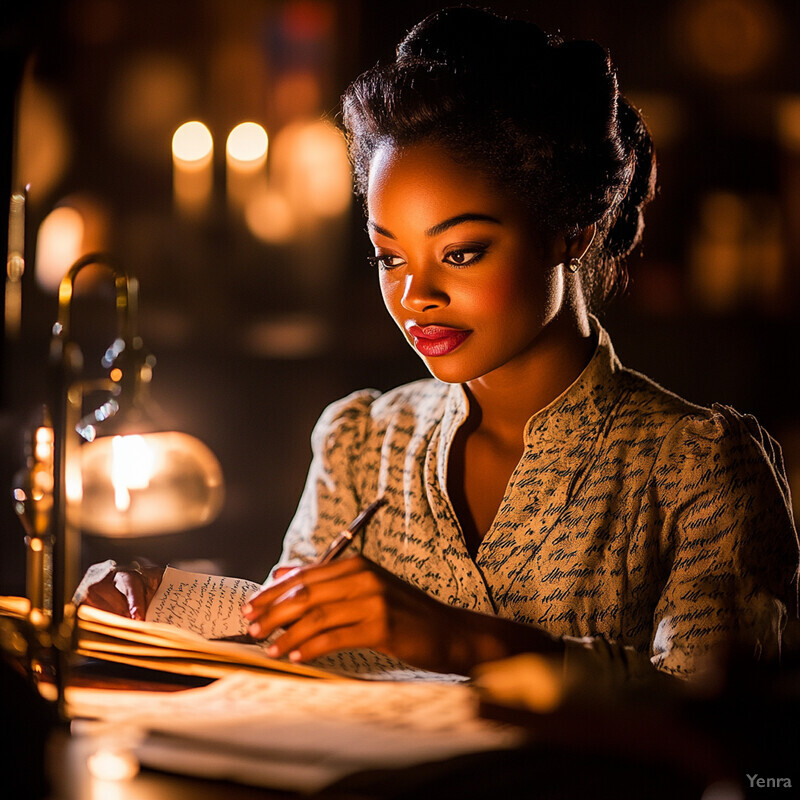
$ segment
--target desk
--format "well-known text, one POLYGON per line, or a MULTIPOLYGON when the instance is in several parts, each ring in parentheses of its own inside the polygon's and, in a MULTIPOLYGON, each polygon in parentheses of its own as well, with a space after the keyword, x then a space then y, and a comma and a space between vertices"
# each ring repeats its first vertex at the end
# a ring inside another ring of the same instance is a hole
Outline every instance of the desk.
MULTIPOLYGON (((764 797, 764 789, 749 788, 747 774, 791 779, 793 788, 800 786, 800 765, 797 761, 799 682, 789 674, 777 694, 746 677, 751 689, 723 694, 710 700, 672 708, 662 703, 649 703, 604 715, 591 710, 540 718, 520 716, 517 721, 531 726, 531 740, 515 750, 477 753, 404 769, 378 770, 350 776, 311 796, 220 781, 201 780, 144 769, 130 781, 115 783, 100 782, 90 776, 86 764, 90 743, 80 736, 70 736, 65 726, 57 726, 50 736, 47 761, 52 790, 36 800, 217 800, 284 800, 311 797, 327 800, 472 800, 542 800, 607 797, 622 800, 704 800, 712 778, 686 764, 687 745, 694 750, 702 767, 704 747, 723 755, 731 770, 722 779, 727 788, 726 800, 764 797), (626 735, 620 735, 619 722, 626 718, 631 726, 626 735), (632 738, 642 739, 632 748, 632 738)), ((131 689, 136 682, 117 676, 105 679, 105 685, 131 689)), ((142 682, 142 688, 174 690, 175 684, 142 682)), ((23 796, 2 794, 17 800, 23 796)), ((780 796, 793 796, 791 789, 780 796)))
POLYGON ((67 727, 59 727, 51 735, 48 745, 48 775, 52 790, 46 795, 46 800, 270 800, 296 799, 298 795, 257 788, 226 782, 209 781, 168 774, 146 769, 130 780, 116 782, 100 781, 90 775, 86 761, 92 750, 91 742, 81 737, 70 736, 67 727))
MULTIPOLYGON (((321 791, 302 795, 274 789, 255 788, 231 782, 184 777, 143 768, 132 780, 113 783, 98 780, 91 775, 86 760, 98 746, 89 736, 70 734, 67 725, 59 725, 50 737, 47 765, 52 789, 45 800, 158 800, 162 798, 228 798, 232 799, 319 797, 328 800, 383 800, 387 798, 419 798, 429 787, 442 786, 435 793, 444 797, 514 797, 514 787, 508 786, 497 796, 494 791, 505 782, 502 778, 491 778, 491 792, 481 786, 478 793, 473 792, 474 785, 482 775, 485 782, 494 774, 500 763, 516 757, 516 751, 483 753, 440 760, 405 769, 372 770, 345 777, 321 791), (456 787, 458 791, 451 795, 449 790, 456 787)), ((206 679, 186 678, 100 662, 88 662, 70 679, 70 685, 88 686, 92 688, 170 692, 193 685, 208 683, 206 679)))

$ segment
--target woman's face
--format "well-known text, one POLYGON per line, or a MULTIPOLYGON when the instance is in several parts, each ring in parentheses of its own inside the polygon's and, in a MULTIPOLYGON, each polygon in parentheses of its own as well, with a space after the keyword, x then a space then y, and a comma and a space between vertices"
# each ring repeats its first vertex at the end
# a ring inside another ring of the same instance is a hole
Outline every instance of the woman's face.
POLYGON ((403 149, 386 146, 377 152, 371 166, 367 196, 369 233, 374 246, 383 298, 389 313, 434 376, 447 383, 465 383, 516 366, 525 367, 535 356, 548 328, 566 311, 563 254, 557 251, 557 241, 547 242, 532 225, 521 204, 511 194, 500 191, 468 165, 455 162, 442 147, 426 144, 403 149))

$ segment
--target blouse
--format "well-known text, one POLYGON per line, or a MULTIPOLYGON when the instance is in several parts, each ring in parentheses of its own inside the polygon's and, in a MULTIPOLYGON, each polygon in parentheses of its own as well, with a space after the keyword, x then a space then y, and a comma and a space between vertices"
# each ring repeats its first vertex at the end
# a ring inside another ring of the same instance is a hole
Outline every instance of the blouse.
POLYGON ((287 531, 279 567, 312 562, 364 506, 381 494, 387 500, 353 546, 372 561, 444 603, 533 625, 572 645, 608 654, 609 642, 648 660, 658 669, 682 678, 697 674, 722 654, 747 652, 761 658, 778 656, 788 616, 797 617, 798 540, 780 448, 754 418, 719 404, 707 409, 690 403, 619 363, 606 330, 592 320, 599 341, 590 363, 570 387, 526 423, 523 454, 511 476, 496 515, 473 559, 469 552, 447 490, 449 448, 468 413, 468 400, 462 386, 425 378, 382 394, 373 390, 358 391, 326 408, 312 434, 312 463, 296 515, 287 531))

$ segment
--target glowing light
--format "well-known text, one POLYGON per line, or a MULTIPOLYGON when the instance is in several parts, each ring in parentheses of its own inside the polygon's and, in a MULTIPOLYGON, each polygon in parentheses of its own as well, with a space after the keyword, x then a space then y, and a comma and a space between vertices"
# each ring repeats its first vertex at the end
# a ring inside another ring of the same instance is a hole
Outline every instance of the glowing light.
POLYGON ((284 190, 294 212, 305 219, 331 218, 341 215, 349 208, 351 200, 351 177, 345 142, 339 131, 327 120, 319 120, 311 123, 293 123, 285 127, 276 138, 274 153, 274 175, 276 183, 284 190))
POLYGON ((62 206, 53 210, 42 223, 39 229, 37 239, 35 272, 37 281, 42 288, 48 291, 56 291, 64 275, 69 268, 82 254, 84 231, 84 219, 77 210, 68 206, 62 206))
POLYGON ((40 427, 36 429, 35 438, 35 456, 38 461, 45 461, 51 459, 53 452, 54 436, 52 428, 46 427, 40 427))
POLYGON ((179 160, 192 164, 205 161, 213 155, 213 138, 208 128, 200 121, 191 121, 183 124, 175 131, 172 141, 172 147, 173 155, 179 160))
POLYGON ((236 162, 243 168, 256 169, 265 163, 268 147, 268 137, 264 128, 259 124, 252 122, 245 122, 236 126, 230 133, 227 140, 226 149, 228 160, 236 162))
POLYGON ((87 763, 89 771, 93 777, 105 781, 122 781, 131 779, 139 772, 139 762, 131 752, 123 750, 116 750, 100 749, 88 758, 87 763))
POLYGON ((155 466, 155 456, 141 435, 132 435, 130 436, 114 436, 112 443, 112 457, 111 480, 115 494, 115 505, 119 511, 128 511, 131 503, 130 490, 147 488, 153 475, 155 466))
POLYGON ((247 204, 245 211, 245 221, 251 233, 259 239, 268 243, 280 243, 288 241, 296 231, 297 225, 292 208, 285 197, 277 191, 266 189, 257 193, 247 204))
POLYGON ((224 502, 224 482, 220 465, 213 453, 201 441, 178 431, 121 436, 101 436, 80 446, 80 458, 71 460, 79 464, 82 492, 81 503, 75 502, 68 495, 67 516, 70 523, 86 531, 108 536, 146 535, 167 533, 206 524, 216 517, 224 502))
POLYGON ((176 204, 185 212, 194 213, 201 211, 206 207, 211 196, 213 185, 213 138, 209 130, 201 121, 191 121, 183 124, 175 131, 172 141, 173 165, 173 187, 176 204))
POLYGON ((263 127, 254 122, 246 122, 238 125, 230 132, 226 145, 226 164, 227 170, 226 179, 228 200, 234 208, 244 207, 262 187, 266 179, 265 168, 268 146, 268 137, 263 127))

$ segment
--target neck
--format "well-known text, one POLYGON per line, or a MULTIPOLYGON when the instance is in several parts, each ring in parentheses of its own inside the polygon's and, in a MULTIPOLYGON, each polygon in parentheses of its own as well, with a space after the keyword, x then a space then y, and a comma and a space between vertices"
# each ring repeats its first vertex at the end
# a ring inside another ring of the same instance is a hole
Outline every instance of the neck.
POLYGON ((508 442, 517 442, 529 418, 550 404, 574 382, 591 359, 596 344, 587 319, 577 320, 573 317, 564 324, 555 323, 546 327, 537 338, 528 351, 514 361, 491 373, 468 382, 466 386, 470 402, 470 415, 483 431, 508 442))

